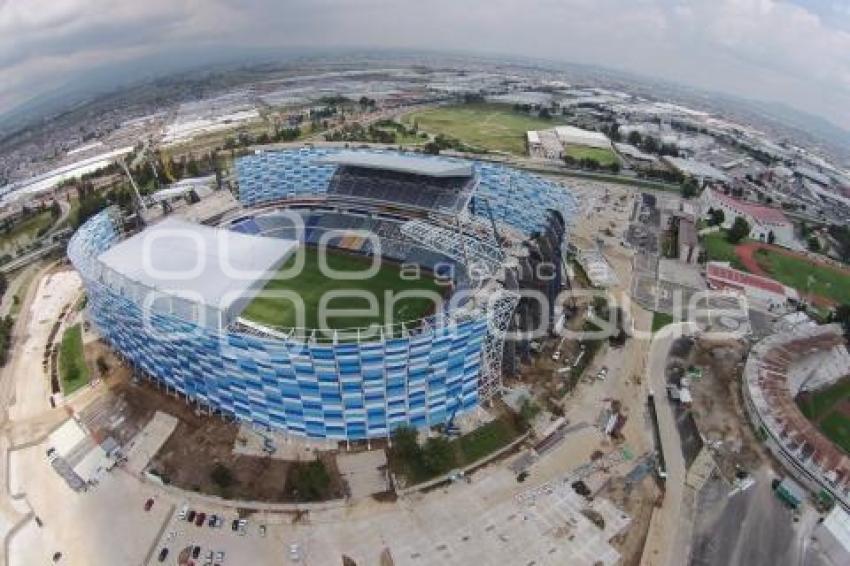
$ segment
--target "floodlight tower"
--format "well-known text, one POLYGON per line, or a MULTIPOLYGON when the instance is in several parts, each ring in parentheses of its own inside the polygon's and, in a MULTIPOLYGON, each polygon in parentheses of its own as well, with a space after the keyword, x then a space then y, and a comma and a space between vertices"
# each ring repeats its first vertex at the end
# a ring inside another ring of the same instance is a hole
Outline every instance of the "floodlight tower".
POLYGON ((135 196, 134 203, 134 209, 140 225, 143 226, 146 222, 145 213, 147 213, 147 207, 142 198, 138 187, 123 157, 118 159, 118 162, 127 176, 129 180, 135 196))

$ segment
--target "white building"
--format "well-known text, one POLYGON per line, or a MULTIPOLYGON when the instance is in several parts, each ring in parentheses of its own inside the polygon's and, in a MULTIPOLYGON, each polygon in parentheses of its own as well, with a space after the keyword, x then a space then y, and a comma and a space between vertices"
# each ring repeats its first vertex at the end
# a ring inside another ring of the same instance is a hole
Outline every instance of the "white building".
POLYGON ((586 130, 571 126, 556 126, 555 133, 560 142, 565 145, 576 145, 600 148, 609 150, 612 146, 610 139, 604 133, 586 130))
POLYGON ((708 189, 702 192, 701 200, 701 215, 706 218, 710 209, 721 209, 724 213, 724 221, 721 226, 726 229, 730 229, 736 217, 743 217, 751 227, 749 237, 754 240, 765 242, 770 241, 770 233, 773 233, 774 244, 794 249, 799 247, 794 237, 793 225, 781 210, 745 201, 739 200, 714 189, 708 189))

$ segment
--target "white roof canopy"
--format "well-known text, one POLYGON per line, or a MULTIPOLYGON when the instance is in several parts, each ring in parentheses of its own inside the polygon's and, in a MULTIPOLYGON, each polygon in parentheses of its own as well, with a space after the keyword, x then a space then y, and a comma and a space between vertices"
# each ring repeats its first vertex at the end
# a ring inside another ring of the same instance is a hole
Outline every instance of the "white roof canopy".
POLYGON ((433 177, 471 177, 473 173, 471 164, 467 163, 455 162, 433 157, 423 157, 394 153, 379 153, 344 151, 317 159, 315 163, 366 168, 398 172, 433 177))
POLYGON ((250 235, 200 225, 173 218, 167 218, 105 251, 98 258, 108 269, 107 276, 115 280, 126 295, 137 301, 154 300, 160 305, 167 298, 165 310, 194 320, 198 318, 198 309, 203 308, 205 316, 216 318, 215 325, 228 324, 261 288, 300 243, 294 241, 250 235))

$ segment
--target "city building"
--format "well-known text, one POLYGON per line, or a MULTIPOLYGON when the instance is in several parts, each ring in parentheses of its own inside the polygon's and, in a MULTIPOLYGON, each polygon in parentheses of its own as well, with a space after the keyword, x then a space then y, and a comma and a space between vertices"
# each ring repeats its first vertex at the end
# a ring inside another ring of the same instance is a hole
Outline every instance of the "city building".
POLYGON ((750 227, 749 238, 757 241, 774 243, 778 245, 794 249, 799 247, 794 235, 793 224, 780 209, 765 206, 737 199, 713 188, 704 190, 700 198, 701 204, 701 215, 706 218, 710 210, 722 210, 724 214, 723 228, 730 229, 736 217, 742 217, 747 221, 750 227))

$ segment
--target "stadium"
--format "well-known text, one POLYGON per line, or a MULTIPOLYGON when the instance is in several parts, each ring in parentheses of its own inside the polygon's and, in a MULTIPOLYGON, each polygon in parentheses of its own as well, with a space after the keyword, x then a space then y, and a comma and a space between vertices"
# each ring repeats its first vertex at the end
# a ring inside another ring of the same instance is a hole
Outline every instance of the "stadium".
MULTIPOLYGON (((771 452, 796 479, 821 498, 832 499, 846 510, 850 510, 850 459, 840 445, 824 433, 823 423, 817 424, 804 415, 796 400, 801 396, 821 391, 850 374, 850 355, 845 345, 841 327, 837 324, 817 325, 803 316, 801 320, 790 314, 782 330, 760 341, 753 347, 744 369, 743 396, 749 418, 771 452)), ((846 435, 846 415, 839 412, 837 429, 846 435)))
POLYGON ((293 435, 340 440, 358 440, 388 437, 397 426, 429 427, 449 423, 498 395, 504 375, 512 375, 531 354, 529 339, 505 340, 506 333, 552 326, 555 297, 568 283, 564 265, 569 227, 578 206, 566 188, 534 175, 497 164, 386 151, 304 148, 295 150, 259 151, 236 159, 239 208, 207 224, 194 223, 168 216, 134 233, 111 208, 82 224, 68 246, 68 256, 82 277, 87 293, 87 315, 101 335, 138 373, 205 410, 293 435), (341 306, 358 311, 355 317, 322 317, 317 306, 321 296, 345 290, 401 299, 379 299, 373 311, 360 313, 357 299, 342 297, 341 306), (348 277, 380 264, 365 280, 348 277), (440 301, 423 301, 422 294, 439 297, 440 301), (530 300, 531 291, 548 300, 530 300), (280 276, 298 266, 293 277, 280 276))

